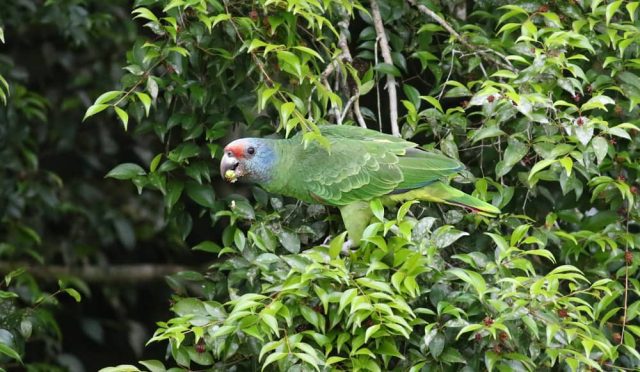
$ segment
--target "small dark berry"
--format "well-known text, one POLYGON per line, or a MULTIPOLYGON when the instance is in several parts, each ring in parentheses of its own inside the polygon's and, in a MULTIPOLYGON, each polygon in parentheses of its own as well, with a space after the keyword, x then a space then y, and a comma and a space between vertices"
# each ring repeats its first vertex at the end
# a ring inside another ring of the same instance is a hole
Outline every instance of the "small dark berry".
POLYGON ((572 98, 575 102, 579 102, 582 98, 582 96, 578 93, 576 93, 576 94, 572 96, 572 98))
POLYGON ((626 181, 626 177, 624 175, 620 174, 617 178, 617 180, 621 182, 625 182, 626 181))
POLYGON ((206 344, 205 346, 204 342, 201 341, 195 345, 195 351, 198 353, 204 353, 206 350, 206 344))
POLYGON ((632 194, 638 194, 639 189, 638 188, 636 185, 634 185, 630 187, 630 190, 632 194))
POLYGON ((475 340, 476 342, 480 342, 482 339, 482 338, 481 334, 477 333, 475 335, 475 340))
POLYGON ((258 19, 258 12, 255 10, 251 10, 249 13, 249 17, 253 20, 254 20, 254 21, 258 19))
POLYGON ((505 332, 501 332, 499 335, 499 339, 503 342, 509 339, 509 335, 505 332))
POLYGON ((618 344, 622 341, 622 335, 619 333, 617 332, 612 335, 612 337, 613 341, 618 344))
POLYGON ((632 265, 633 261, 633 253, 629 251, 627 251, 624 256, 625 262, 627 266, 628 266, 632 265))
POLYGON ((622 107, 618 104, 617 104, 614 109, 615 114, 620 115, 621 115, 623 111, 622 107))
POLYGON ((538 8, 538 12, 543 13, 548 12, 549 10, 549 6, 547 5, 542 5, 538 8))
POLYGON ((579 117, 576 119, 576 123, 578 126, 582 126, 584 124, 584 120, 583 117, 579 117))
POLYGON ((487 97, 487 101, 490 103, 494 102, 495 101, 495 97, 492 95, 491 95, 487 97))
POLYGON ((486 327, 487 326, 491 326, 494 322, 494 321, 491 317, 487 316, 486 316, 483 321, 486 327))
POLYGON ((559 309, 557 313, 560 318, 564 318, 568 317, 568 311, 565 309, 559 309))

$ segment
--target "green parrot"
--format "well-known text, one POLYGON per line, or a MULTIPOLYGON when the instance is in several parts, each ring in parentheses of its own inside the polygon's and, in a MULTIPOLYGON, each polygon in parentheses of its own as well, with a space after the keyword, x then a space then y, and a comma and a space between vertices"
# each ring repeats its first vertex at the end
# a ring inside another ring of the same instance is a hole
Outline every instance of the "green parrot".
POLYGON ((419 200, 461 206, 483 215, 494 216, 501 212, 498 208, 450 186, 446 183, 449 177, 465 168, 460 162, 440 154, 417 149, 417 144, 390 135, 359 127, 344 125, 324 125, 317 127, 330 144, 328 149, 315 142, 310 143, 305 149, 301 133, 287 139, 244 138, 233 141, 225 147, 220 169, 222 177, 230 182, 245 181, 258 184, 268 192, 290 196, 306 202, 335 206, 339 208, 352 246, 357 246, 372 217, 369 201, 378 197, 386 204, 412 200, 419 200))

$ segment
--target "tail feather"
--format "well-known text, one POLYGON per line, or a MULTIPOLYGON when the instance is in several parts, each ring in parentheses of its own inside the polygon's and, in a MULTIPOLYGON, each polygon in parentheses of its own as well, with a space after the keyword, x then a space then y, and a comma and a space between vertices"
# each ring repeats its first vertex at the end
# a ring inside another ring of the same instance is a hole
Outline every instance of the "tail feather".
POLYGON ((418 189, 412 190, 402 194, 392 195, 388 196, 393 200, 408 200, 415 199, 458 206, 464 208, 469 209, 479 214, 492 217, 501 213, 500 209, 488 203, 441 182, 435 182, 418 189))
POLYGON ((427 186, 422 189, 427 193, 434 194, 442 199, 444 203, 458 206, 470 209, 477 213, 484 215, 493 216, 497 215, 501 213, 500 209, 484 201, 463 192, 446 184, 438 182, 427 186))

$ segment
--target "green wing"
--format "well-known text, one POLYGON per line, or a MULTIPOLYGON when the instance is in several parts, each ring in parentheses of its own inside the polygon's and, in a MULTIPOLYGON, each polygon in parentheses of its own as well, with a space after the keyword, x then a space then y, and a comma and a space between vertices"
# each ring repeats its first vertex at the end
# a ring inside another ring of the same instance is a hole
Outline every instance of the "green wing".
POLYGON ((422 187, 437 181, 442 180, 464 169, 464 166, 458 161, 437 153, 431 153, 416 149, 411 149, 407 151, 406 155, 400 158, 399 166, 403 174, 403 181, 398 185, 398 189, 394 192, 401 192, 422 187))
POLYGON ((463 168, 459 162, 441 155, 414 149, 417 145, 403 139, 359 127, 341 125, 319 126, 321 133, 330 141, 330 153, 313 142, 306 150, 297 153, 298 158, 296 162, 299 166, 293 167, 291 177, 297 181, 287 186, 298 189, 293 193, 299 196, 307 189, 307 200, 313 200, 339 206, 362 200, 368 200, 389 194, 415 189, 455 173, 463 168))
POLYGON ((398 156, 404 153, 406 146, 386 148, 386 143, 358 140, 341 137, 335 137, 324 134, 331 144, 330 152, 316 144, 311 144, 307 150, 301 153, 298 160, 299 167, 298 174, 292 176, 300 180, 304 189, 308 190, 310 198, 332 205, 346 205, 359 200, 368 200, 391 193, 403 179, 402 173, 398 165, 399 161, 398 156))

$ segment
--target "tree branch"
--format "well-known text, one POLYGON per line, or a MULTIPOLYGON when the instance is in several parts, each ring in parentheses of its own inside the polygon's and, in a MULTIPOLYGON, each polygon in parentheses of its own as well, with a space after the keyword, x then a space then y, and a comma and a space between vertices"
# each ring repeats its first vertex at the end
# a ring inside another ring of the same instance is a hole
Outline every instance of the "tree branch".
POLYGON ((492 49, 478 49, 478 46, 472 45, 463 37, 446 21, 433 11, 424 5, 418 3, 417 0, 407 0, 412 6, 416 7, 419 11, 433 19, 439 24, 465 47, 477 54, 489 59, 497 65, 501 67, 515 72, 516 70, 506 56, 499 52, 492 49))
MULTIPOLYGON (((391 56, 389 44, 386 35, 378 4, 376 0, 371 0, 371 13, 376 33, 379 40, 380 49, 384 62, 393 66, 393 61, 391 56)), ((389 101, 390 121, 392 133, 395 136, 400 136, 400 132, 398 124, 397 94, 396 89, 396 81, 394 76, 390 74, 387 74, 387 89, 389 97, 389 101)))
POLYGON ((101 266, 89 266, 73 267, 54 265, 33 265, 22 262, 10 263, 4 262, 0 262, 0 274, 4 275, 14 270, 22 267, 33 276, 44 281, 54 281, 61 277, 68 276, 76 277, 88 283, 131 284, 161 280, 166 276, 190 269, 180 265, 158 264, 132 264, 101 266))

